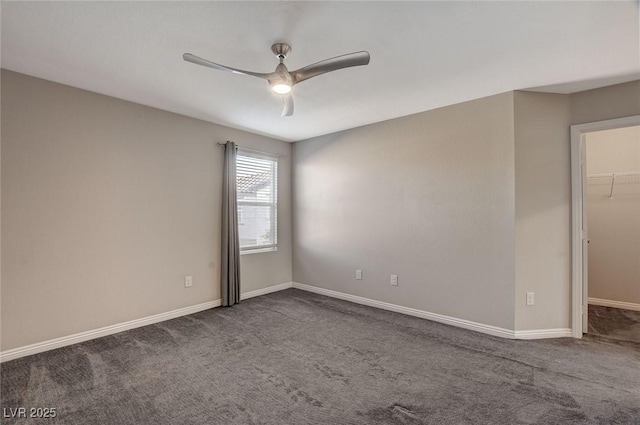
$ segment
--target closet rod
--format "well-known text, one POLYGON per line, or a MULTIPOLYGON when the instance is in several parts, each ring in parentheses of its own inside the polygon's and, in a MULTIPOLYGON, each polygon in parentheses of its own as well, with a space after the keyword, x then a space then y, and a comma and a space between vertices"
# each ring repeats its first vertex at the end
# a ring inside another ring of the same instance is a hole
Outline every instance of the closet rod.
POLYGON ((607 173, 593 174, 586 176, 589 178, 599 178, 616 177, 629 176, 633 176, 640 175, 640 171, 636 171, 632 172, 625 172, 607 173))

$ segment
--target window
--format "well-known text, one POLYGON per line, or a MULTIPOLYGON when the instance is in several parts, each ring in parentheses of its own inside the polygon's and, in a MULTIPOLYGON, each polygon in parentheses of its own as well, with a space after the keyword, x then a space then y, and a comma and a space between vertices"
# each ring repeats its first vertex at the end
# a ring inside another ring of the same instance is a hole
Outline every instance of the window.
POLYGON ((237 176, 237 188, 238 222, 240 249, 242 253, 273 251, 277 250, 277 157, 265 154, 239 149, 236 162, 237 176))

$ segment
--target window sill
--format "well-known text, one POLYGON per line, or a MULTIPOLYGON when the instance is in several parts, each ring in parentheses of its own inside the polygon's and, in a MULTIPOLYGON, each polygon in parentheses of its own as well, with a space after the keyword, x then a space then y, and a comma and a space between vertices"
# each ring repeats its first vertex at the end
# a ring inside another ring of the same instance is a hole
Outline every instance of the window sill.
POLYGON ((240 255, 244 255, 260 253, 269 252, 273 252, 277 251, 277 247, 269 247, 267 248, 255 249, 240 251, 240 255))

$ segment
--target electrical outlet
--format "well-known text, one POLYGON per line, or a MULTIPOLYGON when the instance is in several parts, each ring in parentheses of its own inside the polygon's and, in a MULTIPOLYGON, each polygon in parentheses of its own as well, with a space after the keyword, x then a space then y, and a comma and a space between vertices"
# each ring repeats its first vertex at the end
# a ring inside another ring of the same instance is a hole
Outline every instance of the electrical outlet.
POLYGON ((527 292, 526 295, 526 305, 529 306, 534 305, 535 301, 534 296, 534 292, 527 292))
POLYGON ((356 280, 361 280, 363 279, 363 275, 362 270, 356 270, 356 280))
POLYGON ((390 284, 393 286, 398 286, 398 276, 393 274, 390 277, 390 284))
POLYGON ((193 280, 192 276, 186 276, 184 281, 184 285, 186 288, 194 286, 193 285, 193 280))

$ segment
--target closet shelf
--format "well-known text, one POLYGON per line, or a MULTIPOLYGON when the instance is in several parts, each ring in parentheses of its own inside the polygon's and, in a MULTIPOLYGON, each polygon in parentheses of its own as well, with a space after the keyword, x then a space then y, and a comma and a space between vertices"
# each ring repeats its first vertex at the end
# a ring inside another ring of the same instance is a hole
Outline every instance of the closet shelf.
POLYGON ((611 185, 610 190, 609 199, 612 199, 613 197, 614 186, 617 178, 622 177, 631 177, 640 176, 640 171, 635 171, 631 172, 607 173, 593 174, 586 176, 590 179, 603 178, 611 178, 611 185))

